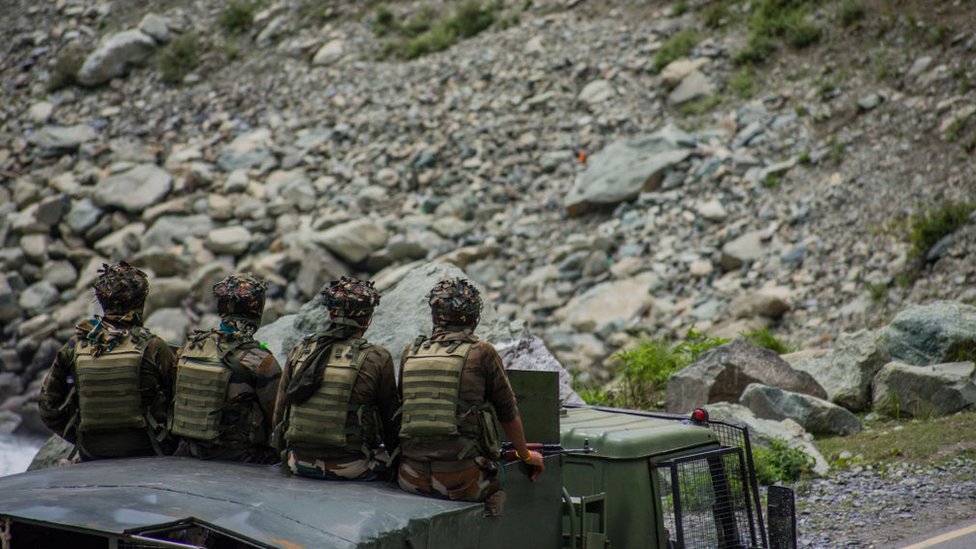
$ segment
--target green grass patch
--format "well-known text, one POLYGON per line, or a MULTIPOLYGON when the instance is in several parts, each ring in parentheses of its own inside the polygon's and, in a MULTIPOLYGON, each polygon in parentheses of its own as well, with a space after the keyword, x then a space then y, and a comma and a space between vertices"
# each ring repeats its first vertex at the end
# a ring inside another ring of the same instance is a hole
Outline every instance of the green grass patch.
POLYGON ((867 288, 872 301, 876 303, 879 303, 887 301, 888 295, 888 284, 878 283, 876 284, 869 284, 867 288))
POLYGON ((197 32, 188 32, 175 38, 161 48, 157 54, 156 60, 162 81, 169 83, 180 83, 184 77, 195 69, 199 60, 199 52, 201 45, 197 32))
POLYGON ((754 456, 757 479, 761 485, 772 485, 778 482, 792 483, 810 475, 814 465, 814 459, 802 451, 790 446, 787 441, 781 438, 774 438, 768 447, 754 446, 754 456))
MULTIPOLYGON (((386 6, 380 6, 377 10, 373 25, 374 34, 379 37, 391 37, 380 49, 380 57, 395 57, 403 59, 413 59, 436 52, 445 50, 458 41, 472 37, 489 28, 497 21, 497 5, 468 0, 458 5, 452 13, 440 14, 431 8, 425 8, 404 21, 398 20, 395 14, 386 6)), ((516 16, 505 18, 505 23, 509 25, 519 22, 516 16)))
POLYGON ((688 0, 678 0, 671 6, 671 17, 678 17, 687 13, 690 9, 689 5, 688 0))
POLYGON ((834 163, 839 165, 843 160, 847 147, 847 143, 842 139, 837 139, 832 137, 828 142, 830 150, 827 157, 834 163))
POLYGON ((756 64, 764 62, 776 49, 774 40, 779 40, 796 49, 803 49, 819 41, 822 34, 822 28, 811 20, 812 7, 816 4, 810 0, 756 0, 751 3, 751 13, 748 20, 749 38, 746 47, 735 54, 732 59, 739 64, 756 64))
POLYGON ((780 355, 790 353, 798 350, 795 346, 779 339, 770 331, 768 327, 763 328, 748 332, 744 332, 740 334, 741 336, 754 345, 773 351, 780 355))
POLYGON ((699 116, 712 110, 722 102, 719 97, 715 95, 708 96, 699 98, 685 103, 679 106, 678 110, 681 115, 685 117, 699 116))
POLYGON ((258 3, 245 0, 232 0, 220 14, 217 21, 220 28, 228 34, 233 35, 243 34, 249 30, 253 23, 254 16, 259 7, 258 3))
POLYGON ((844 27, 852 27, 859 24, 866 17, 866 8, 861 0, 844 0, 841 4, 838 9, 837 15, 840 22, 844 27))
POLYGON ((708 350, 728 342, 728 339, 712 338, 699 332, 692 326, 687 331, 683 340, 673 342, 662 339, 642 340, 635 347, 617 353, 614 357, 620 361, 620 382, 618 390, 610 391, 599 389, 580 389, 580 396, 590 404, 640 409, 651 409, 656 407, 671 375, 697 360, 700 355, 708 350))
POLYGON ((972 202, 945 202, 921 214, 910 217, 909 225, 908 240, 912 247, 911 254, 915 259, 922 259, 935 244, 967 223, 970 215, 976 207, 972 202))
POLYGON ((769 189, 778 189, 782 181, 782 174, 778 172, 771 172, 766 174, 766 175, 760 183, 764 188, 769 189))
POLYGON ((729 1, 717 1, 709 4, 701 10, 700 17, 705 27, 713 30, 722 28, 727 22, 729 1))
POLYGON ((976 445, 971 433, 976 432, 976 411, 966 411, 954 415, 930 419, 883 420, 873 423, 871 427, 853 435, 822 438, 814 441, 819 451, 831 462, 836 462, 842 452, 847 451, 855 455, 857 462, 868 464, 879 464, 897 462, 906 462, 922 464, 931 464, 971 451, 976 445))
POLYGON ((701 40, 700 34, 693 29, 685 29, 665 41, 655 55, 652 66, 652 72, 658 73, 671 62, 683 57, 687 57, 701 40))
POLYGON ((756 76, 753 70, 749 67, 742 67, 733 74, 729 81, 729 87, 739 98, 746 99, 752 98, 759 89, 759 85, 756 80, 756 76))
POLYGON ((948 142, 952 142, 956 141, 968 124, 973 115, 970 114, 968 115, 959 117, 954 119, 947 128, 943 136, 943 139, 948 142))

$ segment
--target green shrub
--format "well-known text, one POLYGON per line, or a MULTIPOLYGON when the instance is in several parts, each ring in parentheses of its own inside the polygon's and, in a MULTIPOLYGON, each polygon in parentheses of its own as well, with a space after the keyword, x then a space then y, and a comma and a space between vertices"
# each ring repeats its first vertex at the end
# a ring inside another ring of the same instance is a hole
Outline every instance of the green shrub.
POLYGON ((86 59, 86 52, 80 43, 76 41, 71 41, 58 52, 47 83, 47 89, 50 91, 55 91, 74 83, 78 72, 86 59))
POLYGON ((194 32, 189 32, 175 38, 159 50, 156 60, 163 81, 169 83, 178 83, 188 74, 195 69, 198 63, 198 52, 200 45, 198 35, 194 32))
POLYGON ((733 62, 739 65, 756 64, 761 64, 776 50, 770 38, 760 35, 750 35, 747 46, 733 55, 733 62))
POLYGON ((727 2, 723 0, 719 0, 710 4, 703 9, 701 13, 701 18, 704 25, 710 29, 719 29, 724 25, 728 14, 728 6, 727 2))
POLYGON ((674 60, 688 56, 701 39, 698 33, 693 29, 686 29, 673 36, 666 41, 657 52, 654 58, 652 66, 652 72, 657 73, 674 60))
POLYGON ((721 101, 719 97, 715 95, 708 95, 710 96, 701 97, 685 103, 679 106, 678 109, 681 115, 686 117, 693 116, 698 116, 709 112, 719 105, 721 101))
POLYGON ((693 325, 687 331, 684 339, 674 344, 662 339, 640 341, 636 347, 618 353, 614 356, 622 361, 622 386, 621 393, 615 397, 615 405, 630 408, 652 408, 655 404, 654 393, 664 389, 671 375, 698 359, 703 352, 728 342, 730 340, 709 337, 695 330, 693 325))
POLYGON ((799 49, 805 48, 817 42, 821 35, 821 28, 815 23, 811 21, 809 16, 812 3, 810 0, 756 0, 751 4, 752 12, 749 18, 749 39, 746 47, 735 54, 732 59, 738 64, 761 63, 776 49, 772 41, 775 38, 781 38, 794 48, 799 49))
POLYGON ((768 172, 761 182, 762 187, 769 189, 774 189, 779 188, 782 180, 782 174, 779 172, 768 172))
POLYGON ((755 94, 759 86, 755 79, 755 75, 751 69, 747 67, 743 67, 736 71, 729 80, 729 87, 737 96, 743 99, 749 99, 755 94))
POLYGON ((888 285, 883 283, 878 283, 876 284, 869 284, 867 287, 872 301, 877 303, 886 301, 888 296, 888 285))
POLYGON ((970 202, 955 203, 946 202, 922 214, 913 216, 909 220, 909 232, 908 239, 912 247, 911 253, 916 258, 924 258, 930 249, 943 238, 967 223, 970 215, 976 206, 970 202))
POLYGON ((671 16, 676 17, 683 15, 689 11, 689 6, 687 0, 678 0, 672 5, 671 12, 671 16))
MULTIPOLYGON (((403 23, 399 23, 392 12, 384 6, 378 8, 373 27, 374 33, 378 36, 394 36, 381 47, 380 57, 394 56, 406 59, 412 59, 446 49, 459 40, 472 37, 487 29, 496 22, 495 9, 494 4, 485 4, 475 1, 468 1, 459 5, 452 14, 439 17, 436 11, 431 8, 423 9, 403 23)), ((505 20, 510 24, 515 20, 505 20)))
POLYGON ((774 438, 768 448, 754 446, 755 467, 758 482, 763 485, 772 485, 778 482, 794 482, 810 474, 814 465, 814 459, 799 449, 791 447, 785 439, 779 438, 774 438))
POLYGON ((253 23, 253 19, 258 7, 257 3, 244 0, 232 0, 221 13, 218 18, 218 25, 227 33, 233 35, 241 34, 247 31, 253 23))
POLYGON ((838 17, 841 23, 845 27, 850 27, 859 23, 866 15, 866 10, 861 0, 844 0, 838 10, 838 17))
POLYGON ((766 327, 752 331, 739 334, 752 344, 775 352, 778 354, 786 354, 796 351, 795 347, 782 341, 770 332, 769 327, 766 327))

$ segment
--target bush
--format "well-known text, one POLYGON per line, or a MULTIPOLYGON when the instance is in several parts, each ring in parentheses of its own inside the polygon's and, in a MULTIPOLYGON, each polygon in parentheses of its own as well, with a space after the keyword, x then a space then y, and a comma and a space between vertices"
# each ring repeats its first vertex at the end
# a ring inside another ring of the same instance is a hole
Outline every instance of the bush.
POLYGON ((200 45, 198 35, 194 32, 189 32, 175 38, 158 51, 157 58, 157 65, 163 81, 170 83, 180 83, 185 76, 195 69, 198 63, 198 52, 200 45))
POLYGON ((758 86, 753 71, 747 67, 743 67, 733 74, 729 81, 729 87, 737 96, 743 99, 749 99, 756 93, 758 86))
POLYGON ((754 345, 776 352, 778 354, 786 354, 796 351, 795 347, 778 339, 776 336, 771 333, 767 326, 763 328, 749 332, 742 333, 741 336, 754 345))
POLYGON ((446 49, 459 40, 472 37, 487 29, 496 21, 494 6, 474 1, 468 1, 459 5, 452 14, 438 18, 437 13, 431 9, 424 9, 403 23, 397 22, 393 13, 384 6, 378 8, 373 27, 374 33, 378 36, 394 36, 394 38, 383 45, 380 52, 381 57, 393 56, 411 59, 446 49))
POLYGON ((644 409, 651 408, 655 405, 655 393, 664 389, 671 375, 698 359, 703 352, 728 342, 730 340, 709 337, 695 330, 693 325, 687 331, 683 340, 673 344, 663 339, 640 341, 636 347, 618 353, 614 356, 622 361, 622 388, 619 394, 608 396, 605 392, 590 396, 599 396, 606 400, 611 400, 615 406, 644 409))
POLYGON ((247 31, 253 23, 254 15, 258 8, 258 3, 243 0, 232 0, 219 16, 218 21, 219 26, 226 32, 233 35, 241 34, 247 31))
POLYGON ((946 202, 923 214, 912 216, 909 222, 909 232, 908 239, 912 247, 911 252, 914 258, 922 259, 935 244, 967 223, 970 215, 976 206, 970 202, 955 203, 946 202))
POLYGON ((673 61, 682 57, 688 56, 694 48, 701 40, 699 35, 694 29, 686 29, 673 36, 666 41, 657 52, 653 60, 652 71, 656 74, 673 61))
POLYGON ((859 23, 866 15, 866 10, 861 0, 845 0, 841 5, 838 12, 838 17, 841 23, 845 27, 850 27, 859 23))
POLYGON ((768 448, 754 447, 755 468, 758 482, 763 485, 772 485, 778 482, 795 482, 801 478, 810 474, 814 465, 814 459, 799 449, 791 447, 787 441, 781 438, 774 438, 768 448))
POLYGON ((747 46, 733 57, 737 64, 761 63, 774 51, 773 38, 782 38, 792 47, 798 49, 805 48, 817 42, 821 35, 821 28, 809 20, 811 0, 758 0, 752 4, 752 13, 749 18, 749 40, 747 46))

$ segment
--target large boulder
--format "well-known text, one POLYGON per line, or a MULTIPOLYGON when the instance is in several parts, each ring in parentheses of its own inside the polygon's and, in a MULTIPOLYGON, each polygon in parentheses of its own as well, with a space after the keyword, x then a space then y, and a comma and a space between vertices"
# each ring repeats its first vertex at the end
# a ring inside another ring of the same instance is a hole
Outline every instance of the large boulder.
POLYGON ((568 324, 578 330, 588 332, 602 332, 608 329, 619 331, 641 317, 649 308, 655 299, 648 290, 659 278, 654 272, 645 272, 631 278, 598 284, 579 295, 574 297, 565 305, 554 313, 554 318, 568 324))
POLYGON ((757 417, 775 420, 792 419, 802 426, 805 430, 813 434, 846 435, 853 434, 861 430, 861 424, 856 416, 844 408, 831 403, 825 400, 810 396, 760 384, 750 384, 740 398, 740 404, 747 406, 757 417))
POLYGON ((878 332, 867 330, 861 330, 854 333, 841 335, 832 349, 824 353, 800 353, 782 356, 796 370, 808 373, 826 390, 828 400, 855 412, 863 411, 870 407, 871 399, 871 383, 878 371, 890 360, 887 346, 884 337, 878 332))
POLYGON ((768 447, 775 438, 785 439, 791 447, 799 449, 809 456, 814 459, 813 473, 824 477, 829 471, 830 467, 826 460, 813 443, 813 437, 796 422, 790 419, 779 421, 756 417, 749 409, 741 405, 722 402, 705 406, 711 419, 718 419, 727 420, 744 426, 748 428, 752 443, 761 446, 768 447))
POLYGON ((311 241, 326 247, 332 252, 346 261, 353 264, 363 261, 373 252, 383 247, 389 238, 388 232, 380 225, 370 219, 362 218, 340 224, 315 234, 311 237, 311 241))
POLYGON ((41 447, 35 455, 27 470, 30 471, 60 466, 64 464, 74 449, 75 446, 56 435, 52 435, 41 447))
POLYGON ((559 394, 560 402, 564 405, 586 405, 585 401, 578 395, 572 387, 572 377, 549 350, 541 339, 534 336, 526 336, 516 342, 505 343, 497 347, 503 361, 504 367, 508 370, 549 371, 559 372, 559 394))
POLYGON ((153 164, 140 164, 129 170, 108 177, 96 186, 93 198, 96 205, 100 207, 114 207, 123 209, 130 213, 139 213, 150 206, 156 204, 169 193, 172 188, 172 177, 164 170, 153 164))
POLYGON ((77 75, 77 81, 84 86, 96 86, 123 75, 132 67, 144 64, 154 54, 156 43, 153 38, 138 30, 128 30, 114 34, 105 40, 86 58, 77 75))
POLYGON ((666 408, 669 412, 686 413, 706 404, 717 402, 738 402, 748 384, 757 383, 826 399, 828 394, 809 374, 793 370, 789 364, 772 351, 755 346, 741 338, 706 352, 696 361, 673 375, 668 383, 666 408))
POLYGON ((973 381, 975 367, 973 362, 964 362, 940 364, 929 366, 914 366, 898 362, 893 362, 884 366, 875 378, 873 385, 875 411, 894 417, 907 416, 924 418, 948 415, 972 406, 976 401, 976 385, 973 381))
POLYGON ((190 328, 190 321, 185 312, 182 308, 173 307, 171 308, 162 308, 155 311, 148 316, 145 321, 145 326, 153 333, 171 345, 182 346, 186 339, 186 335, 190 328))
POLYGON ((888 350, 892 360, 919 366, 951 362, 962 359, 971 359, 972 353, 976 353, 976 307, 952 301, 938 301, 929 304, 912 306, 899 313, 883 332, 887 342, 888 350))
POLYGON ((284 315, 273 322, 264 325, 255 333, 254 337, 268 348, 281 365, 285 364, 288 354, 294 346, 306 333, 298 330, 295 325, 298 318, 298 314, 284 315))
POLYGON ((608 207, 636 198, 641 192, 657 190, 666 170, 685 160, 693 153, 694 142, 688 135, 671 125, 649 135, 615 142, 590 157, 586 170, 576 181, 566 197, 566 207, 570 216, 578 216, 597 208, 608 207))

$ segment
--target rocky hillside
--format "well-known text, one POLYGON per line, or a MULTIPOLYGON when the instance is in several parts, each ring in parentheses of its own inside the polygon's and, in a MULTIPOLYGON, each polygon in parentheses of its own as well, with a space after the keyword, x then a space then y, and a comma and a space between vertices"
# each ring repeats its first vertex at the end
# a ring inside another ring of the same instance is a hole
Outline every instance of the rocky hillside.
POLYGON ((883 325, 906 305, 941 298, 976 303, 972 212, 976 94, 974 14, 964 3, 853 1, 506 2, 463 12, 452 2, 284 2, 257 4, 171 0, 139 3, 78 0, 44 3, 10 0, 0 25, 4 54, 0 63, 0 273, 0 408, 21 411, 60 343, 94 305, 88 286, 101 262, 126 258, 153 274, 147 323, 174 344, 189 328, 213 323, 212 283, 231 271, 252 270, 273 282, 266 322, 296 311, 331 277, 348 273, 369 275, 387 289, 420 261, 454 262, 484 286, 502 317, 524 320, 582 380, 603 381, 613 376, 606 357, 639 337, 681 334, 691 325, 720 336, 765 326, 803 348, 828 347, 839 333, 883 325))

